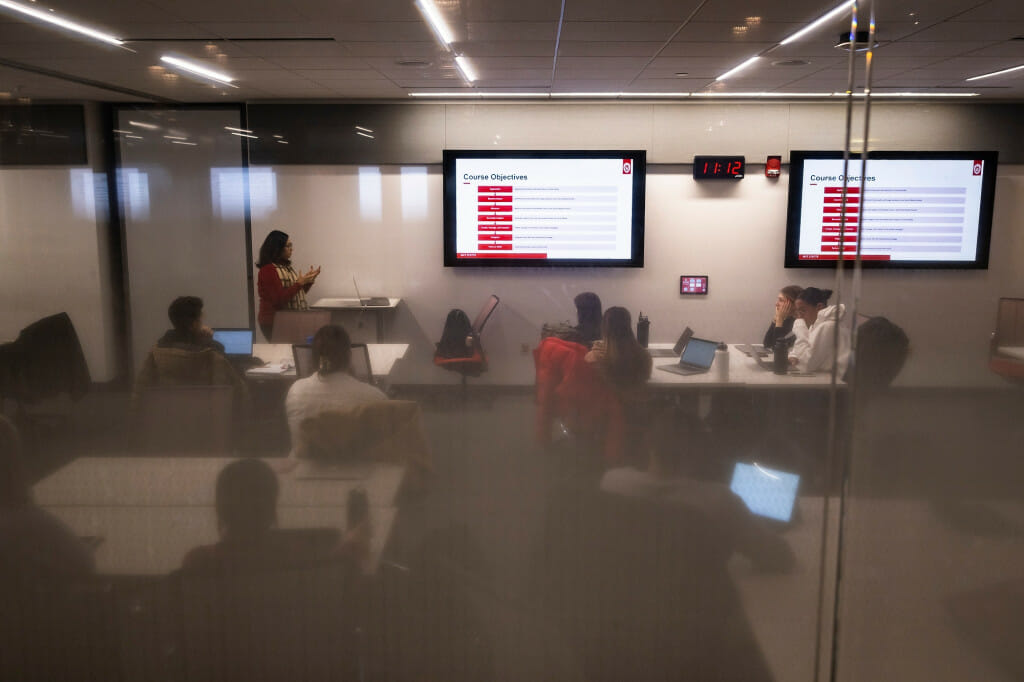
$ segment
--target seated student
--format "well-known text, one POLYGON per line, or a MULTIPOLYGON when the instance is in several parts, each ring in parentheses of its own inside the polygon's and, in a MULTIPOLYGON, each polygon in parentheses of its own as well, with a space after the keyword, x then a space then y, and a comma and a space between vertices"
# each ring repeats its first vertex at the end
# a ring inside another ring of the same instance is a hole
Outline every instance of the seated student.
POLYGON ((193 296, 185 296, 174 299, 168 309, 168 316, 172 324, 172 329, 168 330, 157 342, 156 347, 161 348, 176 348, 190 351, 215 350, 221 352, 225 351, 223 345, 213 339, 212 329, 204 324, 203 313, 203 302, 201 298, 193 296))
POLYGON ((850 352, 850 329, 845 317, 845 308, 844 304, 826 305, 833 292, 808 286, 798 297, 795 304, 796 320, 793 325, 793 332, 796 338, 789 357, 790 364, 796 366, 798 370, 807 372, 830 371, 834 360, 837 364, 837 375, 842 377, 846 370, 850 352), (838 355, 834 352, 834 331, 838 328, 839 332, 838 355))
POLYGON ((336 558, 354 557, 368 549, 368 523, 362 523, 351 529, 340 542, 320 543, 316 546, 301 546, 283 534, 275 533, 279 487, 277 476, 267 463, 259 459, 250 458, 232 461, 219 473, 216 483, 215 503, 220 541, 215 544, 196 547, 188 552, 182 563, 182 571, 188 574, 207 574, 230 573, 241 571, 294 568, 308 563, 336 558))
POLYGON ((350 374, 351 342, 345 329, 336 325, 327 325, 318 330, 314 336, 312 346, 314 366, 319 368, 313 375, 296 381, 289 390, 285 402, 285 407, 292 443, 291 458, 299 457, 302 421, 324 412, 347 410, 370 403, 389 400, 380 389, 360 381, 350 374))
POLYGON ((647 438, 648 456, 645 468, 641 470, 629 467, 611 469, 604 474, 600 483, 601 490, 614 494, 653 502, 667 509, 684 509, 703 517, 715 528, 715 536, 730 548, 747 556, 757 567, 767 570, 780 570, 792 567, 793 555, 785 541, 769 531, 751 514, 742 500, 729 490, 725 484, 692 476, 705 474, 708 460, 713 459, 710 440, 699 418, 677 409, 669 409, 657 418, 647 438))
POLYGON ((767 350, 772 350, 778 340, 790 334, 795 320, 795 301, 803 290, 800 286, 790 285, 781 289, 776 300, 773 318, 764 336, 763 344, 767 350))
POLYGON ((577 325, 573 326, 566 322, 555 325, 545 324, 542 329, 542 338, 553 336, 589 347, 601 337, 602 305, 601 301, 597 294, 592 292, 582 292, 573 299, 577 310, 577 325))
POLYGON ((17 576, 35 580, 67 580, 91 575, 95 567, 91 550, 63 524, 33 503, 30 489, 22 468, 20 443, 16 429, 6 417, 0 415, 0 572, 1 580, 17 576))
POLYGON ((650 354, 638 342, 633 331, 630 313, 626 308, 616 306, 608 309, 604 314, 601 327, 602 335, 600 340, 594 342, 592 349, 586 356, 587 361, 595 366, 609 384, 618 391, 630 391, 640 387, 650 378, 653 363, 650 354))

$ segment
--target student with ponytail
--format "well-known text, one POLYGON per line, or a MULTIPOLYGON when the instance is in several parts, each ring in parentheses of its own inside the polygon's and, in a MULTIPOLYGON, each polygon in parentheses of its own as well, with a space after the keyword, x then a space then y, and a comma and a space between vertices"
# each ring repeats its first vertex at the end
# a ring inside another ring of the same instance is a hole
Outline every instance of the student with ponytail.
POLYGON ((845 374, 850 352, 850 331, 843 304, 827 305, 832 294, 831 290, 808 287, 801 292, 795 302, 796 319, 792 329, 796 339, 789 358, 790 364, 795 365, 798 370, 807 372, 830 371, 834 360, 838 365, 837 375, 841 377, 845 374), (834 337, 836 328, 839 332, 838 354, 836 352, 834 337))

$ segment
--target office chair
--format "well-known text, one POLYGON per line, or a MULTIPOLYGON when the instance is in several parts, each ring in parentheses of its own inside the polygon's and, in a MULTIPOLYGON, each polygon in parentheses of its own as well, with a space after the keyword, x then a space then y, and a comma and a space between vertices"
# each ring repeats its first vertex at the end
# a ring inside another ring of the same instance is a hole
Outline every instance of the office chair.
POLYGON ((139 391, 137 400, 136 425, 140 449, 146 453, 226 455, 232 451, 231 440, 233 426, 233 387, 229 385, 176 385, 146 387, 139 391))
POLYGON ((331 312, 327 310, 296 311, 292 310, 283 310, 275 313, 270 343, 281 344, 304 344, 322 327, 331 324, 331 312))
POLYGON ((433 360, 434 364, 448 371, 452 371, 461 375, 461 385, 464 398, 467 388, 467 380, 469 376, 477 377, 487 370, 487 360, 480 339, 484 328, 500 301, 497 295, 492 294, 482 307, 471 325, 471 333, 473 346, 471 355, 467 357, 444 357, 436 350, 433 360))

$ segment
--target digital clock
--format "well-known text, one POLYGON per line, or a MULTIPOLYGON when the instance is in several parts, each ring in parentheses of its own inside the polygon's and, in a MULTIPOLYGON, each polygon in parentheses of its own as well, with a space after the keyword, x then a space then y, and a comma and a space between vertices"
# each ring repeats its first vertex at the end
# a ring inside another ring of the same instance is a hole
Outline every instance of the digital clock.
POLYGON ((745 156, 695 156, 693 164, 693 179, 743 179, 745 170, 745 156))

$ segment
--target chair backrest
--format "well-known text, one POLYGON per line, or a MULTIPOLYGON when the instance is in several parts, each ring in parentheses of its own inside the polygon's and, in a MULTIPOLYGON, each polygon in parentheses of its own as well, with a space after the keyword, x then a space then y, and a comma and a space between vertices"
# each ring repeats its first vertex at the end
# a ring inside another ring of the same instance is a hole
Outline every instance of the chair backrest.
POLYGON ((472 328, 475 334, 479 335, 500 301, 497 295, 492 294, 485 303, 472 324, 472 328))
POLYGON ((295 311, 288 310, 283 310, 275 313, 270 343, 304 344, 322 327, 331 323, 331 312, 327 310, 295 311))
POLYGON ((139 443, 142 450, 149 453, 188 454, 228 454, 231 450, 231 437, 233 418, 233 387, 225 385, 208 385, 204 386, 157 386, 144 388, 139 392, 136 418, 139 443))
POLYGON ((317 368, 314 362, 312 346, 307 344, 293 344, 292 347, 294 363, 297 378, 306 378, 316 372, 317 368))
POLYGON ((371 384, 375 384, 368 348, 365 343, 353 343, 351 347, 350 371, 353 376, 361 381, 371 384))

